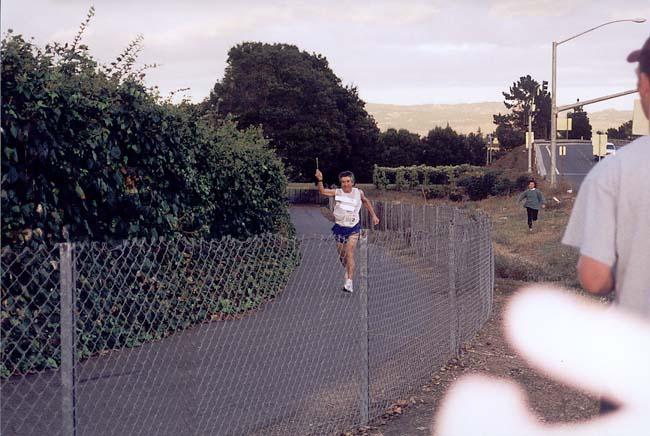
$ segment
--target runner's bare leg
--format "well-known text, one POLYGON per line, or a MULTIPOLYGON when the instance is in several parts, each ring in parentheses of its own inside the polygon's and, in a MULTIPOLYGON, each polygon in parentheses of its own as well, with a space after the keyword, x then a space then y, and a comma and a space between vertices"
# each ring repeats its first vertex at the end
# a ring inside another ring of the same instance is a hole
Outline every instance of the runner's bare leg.
POLYGON ((355 263, 355 258, 354 254, 359 237, 360 234, 357 233, 350 235, 348 241, 345 245, 345 265, 348 278, 351 279, 354 277, 355 263))
MULTIPOLYGON (((337 249, 339 256, 339 260, 345 269, 346 268, 346 264, 345 260, 346 256, 346 244, 344 243, 337 243, 337 249)), ((346 269, 346 273, 347 275, 347 271, 346 269)))

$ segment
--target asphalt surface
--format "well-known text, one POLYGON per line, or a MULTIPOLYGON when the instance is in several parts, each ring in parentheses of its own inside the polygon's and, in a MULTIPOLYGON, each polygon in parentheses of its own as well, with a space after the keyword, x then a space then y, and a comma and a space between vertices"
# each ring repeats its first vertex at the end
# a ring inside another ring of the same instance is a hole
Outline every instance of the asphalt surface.
MULTIPOLYGON (((448 355, 450 332, 449 306, 444 255, 437 266, 424 259, 420 265, 413 257, 400 255, 400 241, 395 241, 394 246, 369 244, 369 292, 366 327, 356 277, 354 295, 341 292, 343 274, 333 242, 325 238, 331 226, 316 207, 296 206, 291 209, 292 219, 302 240, 301 248, 302 260, 285 290, 277 299, 242 319, 207 323, 178 333, 163 340, 130 349, 115 351, 86 360, 77 366, 77 435, 214 435, 331 434, 359 423, 364 380, 370 380, 370 414, 380 414, 389 403, 427 379, 437 364, 442 363, 448 355), (364 372, 366 358, 369 370, 364 372)), ((58 371, 9 379, 2 383, 2 435, 62 435, 61 390, 58 371)))
MULTIPOLYGON (((558 180, 567 182, 571 185, 573 189, 578 190, 586 175, 597 162, 594 159, 592 153, 592 145, 585 143, 569 143, 560 145, 566 145, 567 152, 565 156, 557 156, 557 169, 556 173, 558 180)), ((551 166, 551 156, 549 143, 540 143, 542 157, 547 172, 550 172, 551 166)))

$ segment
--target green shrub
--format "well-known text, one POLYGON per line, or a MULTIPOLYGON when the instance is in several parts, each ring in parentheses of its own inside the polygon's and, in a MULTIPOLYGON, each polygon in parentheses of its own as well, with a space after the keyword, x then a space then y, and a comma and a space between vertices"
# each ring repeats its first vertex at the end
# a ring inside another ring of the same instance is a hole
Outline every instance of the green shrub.
POLYGON ((430 184, 441 185, 445 185, 449 183, 450 179, 447 173, 443 170, 435 168, 430 170, 428 176, 429 174, 428 180, 430 184))
POLYGON ((413 189, 416 188, 421 185, 420 179, 420 175, 421 169, 412 166, 408 172, 408 180, 409 188, 413 189))
POLYGON ((488 197, 493 189, 496 177, 492 174, 466 174, 458 180, 457 185, 464 188, 470 200, 477 201, 488 197))
POLYGON ((496 184, 499 178, 498 173, 499 172, 489 171, 483 175, 482 180, 482 189, 485 189, 487 193, 486 196, 494 194, 496 184))
POLYGON ((373 173, 373 182, 377 189, 383 190, 387 189, 388 185, 388 178, 386 172, 386 170, 375 165, 373 173))
POLYGON ((467 173, 479 171, 483 170, 482 169, 481 167, 478 167, 467 164, 461 164, 463 165, 459 165, 451 167, 452 169, 453 177, 455 178, 459 178, 463 175, 467 173))
POLYGON ((432 185, 425 188, 424 189, 425 196, 427 199, 431 199, 444 198, 448 197, 451 192, 451 187, 444 185, 432 185))
POLYGON ((453 189, 449 194, 448 198, 452 201, 458 202, 463 201, 464 197, 463 193, 462 191, 458 189, 453 189))
MULTIPOLYGON (((144 85, 141 76, 131 71, 140 42, 133 42, 111 67, 99 66, 82 45, 49 45, 43 50, 10 33, 2 40, 1 107, 2 187, 2 330, 11 334, 10 339, 3 338, 3 377, 14 371, 26 372, 56 366, 58 319, 58 260, 47 254, 58 241, 114 241, 124 239, 190 236, 226 239, 228 244, 244 244, 236 240, 270 232, 292 233, 285 196, 287 182, 282 163, 271 150, 259 129, 238 130, 233 121, 225 120, 216 128, 206 123, 197 107, 188 103, 172 104, 144 85), (22 250, 41 255, 21 257, 22 250)), ((92 314, 81 313, 79 334, 84 356, 102 349, 137 345, 204 320, 205 314, 250 308, 281 290, 296 261, 296 250, 272 257, 273 248, 238 254, 231 269, 218 269, 205 276, 191 276, 196 283, 209 277, 222 279, 219 287, 202 296, 196 294, 200 288, 188 281, 188 272, 206 264, 205 253, 197 252, 186 257, 158 250, 154 259, 132 259, 141 275, 117 282, 119 275, 109 275, 99 284, 94 273, 78 271, 79 303, 92 314), (176 303, 182 312, 157 325, 156 312, 167 313, 176 303), (156 270, 172 275, 167 288, 157 282, 156 270), (150 306, 149 312, 132 308, 150 306), (116 310, 100 314, 91 311, 116 310)), ((94 267, 107 267, 119 261, 109 252, 96 254, 94 267)), ((221 267, 229 264, 217 251, 210 256, 221 267)))
POLYGON ((522 191, 526 190, 531 179, 531 175, 527 174, 523 174, 519 176, 518 176, 514 183, 514 186, 517 191, 522 191))
POLYGON ((406 170, 402 167, 396 169, 395 174, 395 180, 396 188, 401 191, 409 190, 408 189, 410 185, 407 179, 406 170))
POLYGON ((515 183, 506 177, 498 177, 494 185, 493 194, 496 195, 510 195, 515 189, 515 183))
MULTIPOLYGON (((258 129, 240 132, 230 120, 215 129, 205 123, 194 106, 187 103, 172 105, 145 87, 140 77, 121 64, 110 68, 101 67, 88 55, 86 47, 50 45, 43 51, 21 37, 10 33, 2 42, 2 154, 3 191, 2 200, 2 246, 29 243, 93 240, 116 240, 135 237, 155 237, 179 232, 195 236, 218 237, 228 234, 241 237, 287 228, 289 221, 284 195, 286 184, 283 168, 258 129)), ((128 59, 138 47, 135 43, 122 56, 128 59)))
POLYGON ((267 148, 261 130, 253 129, 239 131, 233 122, 225 122, 217 131, 213 132, 210 143, 203 151, 203 158, 197 167, 200 175, 201 185, 209 188, 202 196, 202 213, 207 214, 204 221, 208 226, 208 236, 214 238, 230 235, 241 238, 268 232, 281 232, 285 234, 292 234, 293 228, 290 222, 285 195, 287 183, 282 162, 275 155, 273 151, 267 148))
POLYGON ((494 195, 499 178, 499 172, 493 171, 489 171, 482 173, 465 174, 458 182, 459 186, 463 186, 470 199, 474 201, 485 199, 490 195, 494 195))
POLYGON ((387 167, 380 167, 375 165, 373 173, 373 182, 378 189, 387 189, 391 184, 395 185, 396 189, 403 190, 415 188, 419 186, 438 185, 448 184, 456 178, 455 173, 462 174, 468 171, 475 171, 481 167, 476 167, 465 165, 458 169, 454 166, 436 167, 430 167, 422 165, 416 166, 391 168, 387 167))

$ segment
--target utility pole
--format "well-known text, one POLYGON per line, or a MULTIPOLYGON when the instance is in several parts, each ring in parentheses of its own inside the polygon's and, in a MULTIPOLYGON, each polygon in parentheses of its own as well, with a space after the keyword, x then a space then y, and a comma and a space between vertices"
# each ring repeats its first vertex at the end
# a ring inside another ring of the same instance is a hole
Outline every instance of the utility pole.
POLYGON ((558 114, 556 98, 557 86, 556 74, 557 58, 557 42, 553 41, 552 46, 552 70, 551 115, 551 157, 550 180, 551 186, 555 187, 557 183, 556 176, 556 172, 557 164, 556 160, 557 150, 556 151, 557 143, 557 116, 558 114))
MULTIPOLYGON (((572 105, 565 106, 558 110, 556 97, 557 87, 556 73, 557 69, 557 46, 572 40, 592 31, 610 24, 624 22, 643 23, 647 20, 644 18, 636 18, 632 19, 625 19, 609 21, 591 28, 558 42, 553 41, 552 46, 552 98, 551 121, 551 163, 550 178, 551 186, 555 188, 557 181, 556 177, 557 161, 557 116, 560 111, 575 107, 572 105)), ((592 100, 583 103, 582 106, 591 102, 600 101, 617 96, 624 95, 625 93, 620 93, 615 95, 592 100)), ((636 91, 627 91, 627 94, 636 91)))
POLYGON ((535 92, 532 96, 529 104, 528 119, 528 131, 526 141, 527 148, 528 154, 528 174, 532 173, 532 149, 534 141, 532 131, 532 120, 534 112, 536 109, 535 100, 535 96, 539 94, 539 87, 537 87, 535 92))

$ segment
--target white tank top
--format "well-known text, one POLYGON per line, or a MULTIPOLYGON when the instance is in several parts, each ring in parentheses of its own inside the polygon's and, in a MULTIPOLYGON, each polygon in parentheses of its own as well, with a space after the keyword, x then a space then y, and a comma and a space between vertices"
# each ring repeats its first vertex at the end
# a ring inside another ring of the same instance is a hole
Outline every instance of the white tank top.
POLYGON ((333 214, 335 219, 335 223, 344 227, 354 227, 360 220, 359 214, 361 207, 361 191, 357 188, 352 188, 351 193, 346 193, 341 189, 336 189, 335 198, 335 204, 333 214))

